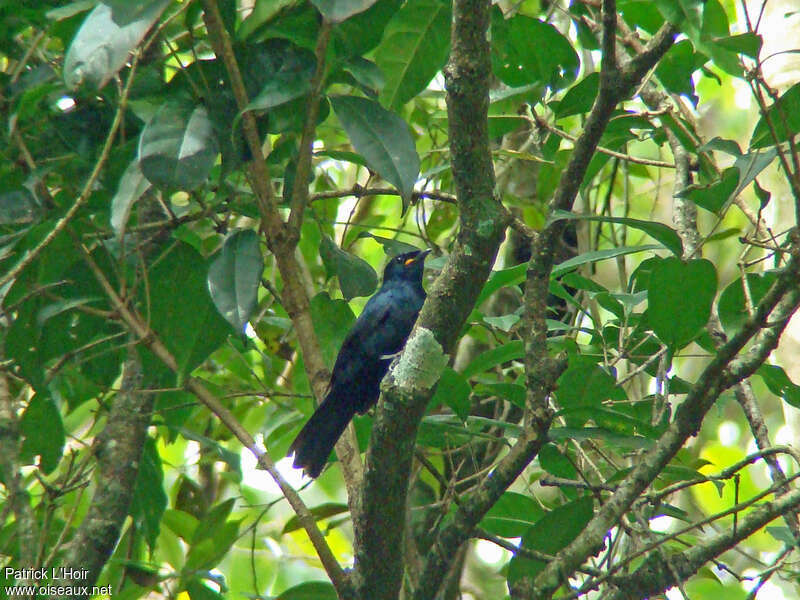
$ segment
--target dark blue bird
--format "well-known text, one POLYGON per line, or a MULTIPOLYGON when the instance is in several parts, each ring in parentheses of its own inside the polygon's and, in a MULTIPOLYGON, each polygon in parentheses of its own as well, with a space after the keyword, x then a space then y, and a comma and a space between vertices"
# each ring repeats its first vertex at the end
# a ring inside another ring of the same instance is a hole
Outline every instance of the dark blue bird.
POLYGON ((380 392, 380 383, 387 371, 392 359, 403 347, 426 297, 422 284, 424 260, 430 250, 406 253, 393 257, 385 268, 382 285, 378 292, 371 297, 345 339, 334 364, 328 391, 323 401, 292 443, 288 454, 294 453, 293 467, 304 469, 308 475, 315 478, 321 473, 335 444, 356 412, 362 414, 377 402, 380 392))

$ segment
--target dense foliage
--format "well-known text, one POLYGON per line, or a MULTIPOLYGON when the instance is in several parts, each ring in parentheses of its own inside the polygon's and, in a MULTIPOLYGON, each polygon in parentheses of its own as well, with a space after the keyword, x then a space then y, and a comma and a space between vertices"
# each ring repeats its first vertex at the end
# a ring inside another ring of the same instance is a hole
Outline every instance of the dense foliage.
POLYGON ((800 304, 800 83, 768 80, 765 35, 798 16, 779 5, 713 0, 600 1, 372 0, 9 0, 0 5, 0 114, 4 123, 0 165, 0 571, 6 585, 86 585, 54 596, 234 598, 577 598, 712 597, 797 596, 798 468, 790 411, 800 405, 790 320, 800 304), (376 288, 387 255, 428 247, 427 301, 414 334, 383 384, 382 402, 346 432, 328 469, 312 483, 291 468, 286 449, 323 394, 338 347, 359 309, 376 288))

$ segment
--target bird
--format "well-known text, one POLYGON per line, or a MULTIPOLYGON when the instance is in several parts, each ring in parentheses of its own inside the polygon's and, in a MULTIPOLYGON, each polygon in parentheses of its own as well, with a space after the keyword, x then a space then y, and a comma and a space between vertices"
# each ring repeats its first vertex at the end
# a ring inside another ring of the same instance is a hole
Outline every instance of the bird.
POLYGON ((291 444, 287 455, 294 454, 293 468, 303 468, 312 479, 318 477, 327 462, 333 448, 355 413, 363 414, 379 400, 381 382, 393 358, 402 350, 426 298, 422 283, 424 261, 430 250, 403 253, 391 258, 385 268, 381 287, 367 302, 358 318, 346 336, 335 361, 326 396, 291 444))

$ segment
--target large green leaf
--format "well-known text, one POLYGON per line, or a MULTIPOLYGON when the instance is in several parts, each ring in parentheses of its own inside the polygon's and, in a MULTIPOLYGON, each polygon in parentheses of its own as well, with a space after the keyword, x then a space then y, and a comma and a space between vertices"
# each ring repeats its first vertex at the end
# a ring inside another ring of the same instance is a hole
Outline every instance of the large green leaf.
POLYGON ((772 393, 779 396, 785 401, 796 408, 800 408, 800 386, 794 383, 782 367, 777 365, 763 364, 756 372, 762 379, 772 393))
POLYGON ((312 0, 312 2, 327 20, 336 23, 343 21, 356 14, 363 12, 372 6, 378 0, 312 0))
POLYGON ((313 581, 303 583, 286 590, 274 599, 277 600, 337 600, 338 596, 335 589, 330 582, 324 581, 313 581))
MULTIPOLYGON (((562 505, 548 512, 535 523, 522 537, 521 547, 551 555, 555 554, 576 538, 593 516, 593 500, 589 497, 585 497, 562 505)), ((508 570, 508 583, 513 593, 514 585, 523 577, 535 577, 545 566, 546 562, 525 558, 518 554, 511 560, 508 570)))
POLYGON ((337 276, 343 296, 348 300, 354 297, 371 295, 376 288, 378 279, 374 269, 364 260, 339 248, 328 235, 324 235, 321 242, 320 253, 328 274, 337 276))
POLYGON ((362 58, 380 43, 387 24, 403 4, 403 0, 379 0, 368 9, 334 26, 331 33, 331 45, 335 50, 338 57, 355 59, 362 58))
POLYGON ((530 496, 514 492, 505 492, 489 510, 481 521, 480 526, 491 533, 504 537, 521 537, 540 518, 544 515, 544 511, 539 503, 530 496))
MULTIPOLYGON (((735 157, 734 165, 725 169, 717 180, 708 185, 694 184, 681 191, 678 195, 689 199, 701 207, 718 214, 724 211, 742 191, 747 186, 768 166, 772 163, 777 155, 777 149, 774 147, 743 154, 735 141, 723 139, 717 137, 700 147, 699 151, 717 150, 735 157)), ((759 189, 756 181, 756 188, 757 194, 759 189)))
POLYGON ((562 373, 557 382, 557 398, 567 425, 571 427, 581 427, 588 419, 586 412, 579 409, 588 409, 599 408, 606 399, 613 398, 619 399, 621 392, 617 387, 615 378, 591 360, 578 356, 570 360, 570 367, 562 373))
POLYGON ((554 267, 552 271, 552 276, 557 277, 568 272, 578 266, 584 264, 592 263, 631 254, 659 249, 661 246, 653 245, 644 245, 640 246, 626 246, 586 252, 566 260, 554 267))
POLYGON ((65 431, 60 412, 51 398, 47 395, 37 393, 29 402, 20 420, 20 431, 23 437, 21 454, 27 461, 37 455, 40 457, 39 464, 43 473, 48 474, 56 468, 62 456, 65 439, 65 431))
POLYGON ((560 211, 554 211, 550 218, 551 221, 562 219, 595 221, 621 224, 641 231, 645 233, 662 244, 676 256, 680 257, 683 253, 683 247, 680 237, 675 230, 664 224, 654 221, 647 221, 624 217, 619 217, 588 215, 575 214, 570 212, 560 211))
POLYGON ((717 287, 717 278, 715 266, 707 259, 697 259, 684 262, 677 258, 671 257, 656 262, 651 273, 648 286, 648 302, 647 319, 653 330, 659 338, 672 348, 681 348, 693 340, 707 322, 709 318, 717 287))
POLYGON ((124 229, 127 224, 134 203, 152 186, 142 173, 138 161, 134 160, 129 165, 119 181, 117 192, 112 199, 110 223, 115 232, 119 235, 124 229))
POLYGON ((557 29, 548 23, 519 14, 506 21, 494 13, 492 21, 492 64, 494 73, 504 83, 512 87, 519 87, 530 84, 538 83, 546 85, 555 90, 564 88, 577 77, 579 66, 579 58, 572 45, 557 29))
POLYGON ((375 54, 375 62, 385 76, 385 83, 380 95, 381 103, 391 108, 399 107, 422 91, 446 61, 450 44, 448 32, 451 15, 450 3, 439 0, 408 0, 387 25, 383 39, 375 54))
POLYGON ((212 122, 205 107, 183 99, 178 98, 169 100, 161 106, 142 132, 139 145, 139 165, 144 176, 153 184, 164 189, 176 189, 191 190, 205 182, 218 154, 218 146, 212 122))
POLYGON ((149 272, 149 296, 142 298, 149 301, 142 312, 149 316, 151 326, 176 359, 180 375, 186 375, 199 365, 225 340, 231 329, 224 319, 220 316, 209 295, 207 283, 208 264, 193 247, 183 242, 178 242, 169 248, 149 272))
MULTIPOLYGON (((566 260, 553 267, 552 277, 559 277, 583 264, 587 264, 631 254, 659 249, 658 245, 643 245, 641 246, 627 246, 587 252, 566 260)), ((475 304, 478 308, 490 296, 501 288, 520 284, 526 280, 527 262, 515 266, 493 272, 482 289, 475 304)))
POLYGON ((694 184, 681 191, 678 195, 686 198, 693 202, 702 208, 714 213, 720 213, 729 199, 737 188, 739 183, 739 173, 737 169, 733 167, 728 167, 721 173, 720 178, 710 184, 706 185, 694 184))
POLYGON ((86 18, 71 43, 65 57, 63 70, 65 83, 71 89, 89 85, 99 90, 125 65, 132 50, 136 47, 171 0, 144 0, 133 2, 122 0, 106 0, 97 5, 86 18))
POLYGON ((333 366, 335 358, 347 332, 355 321, 355 317, 347 302, 340 299, 334 300, 324 291, 311 298, 310 309, 313 324, 325 362, 329 367, 333 366))
POLYGON ((772 105, 768 107, 765 114, 761 116, 750 139, 750 148, 762 148, 783 142, 800 132, 800 83, 796 83, 778 98, 772 105))
POLYGON ((207 282, 211 297, 220 314, 238 331, 242 332, 256 306, 258 291, 264 266, 264 261, 259 244, 259 237, 255 231, 248 229, 235 232, 226 239, 222 249, 209 267, 207 282))
POLYGON ((431 402, 435 407, 444 404, 450 407, 457 416, 465 421, 469 415, 470 407, 469 396, 471 392, 471 388, 466 377, 447 366, 442 372, 433 397, 431 402))
POLYGON ((310 51, 290 45, 275 44, 263 50, 258 56, 261 60, 261 64, 268 60, 268 65, 264 65, 271 73, 262 72, 254 75, 255 80, 266 78, 257 95, 250 102, 244 110, 267 110, 308 94, 311 90, 311 79, 315 70, 316 62, 314 55, 310 51))
POLYGON ((562 118, 576 114, 580 114, 588 112, 591 108, 598 93, 600 76, 599 72, 594 72, 589 74, 574 86, 570 88, 555 108, 555 113, 558 118, 562 118))
POLYGON ((746 279, 738 278, 728 285, 720 296, 717 309, 722 327, 728 336, 735 335, 750 315, 748 305, 752 309, 757 305, 776 280, 777 275, 774 271, 760 274, 748 273, 746 279), (748 288, 745 296, 745 284, 748 288))
POLYGON ((404 210, 410 203, 413 187, 419 175, 420 160, 407 124, 399 116, 384 109, 376 102, 362 98, 350 96, 338 96, 330 98, 334 111, 345 129, 355 150, 364 157, 372 170, 398 188, 403 198, 404 210))
POLYGON ((692 74, 706 63, 707 59, 704 55, 695 52, 691 42, 687 40, 682 40, 670 48, 656 67, 656 75, 667 90, 676 94, 682 94, 691 99, 692 103, 696 106, 699 100, 695 93, 694 83, 692 79, 692 74))
POLYGON ((463 376, 467 378, 512 360, 516 360, 524 356, 524 343, 520 340, 515 340, 484 352, 479 355, 463 369, 463 376))

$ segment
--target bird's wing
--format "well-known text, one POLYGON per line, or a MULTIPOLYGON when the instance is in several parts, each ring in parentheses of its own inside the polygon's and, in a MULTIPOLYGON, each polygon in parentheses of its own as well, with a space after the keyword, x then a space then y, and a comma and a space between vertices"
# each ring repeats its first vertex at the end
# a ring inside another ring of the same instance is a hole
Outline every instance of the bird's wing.
POLYGON ((384 294, 380 292, 371 298, 347 335, 338 354, 333 371, 332 385, 346 385, 356 381, 363 376, 364 371, 375 367, 381 357, 397 352, 406 338, 413 322, 414 315, 407 315, 404 307, 398 306, 391 294, 384 294))

